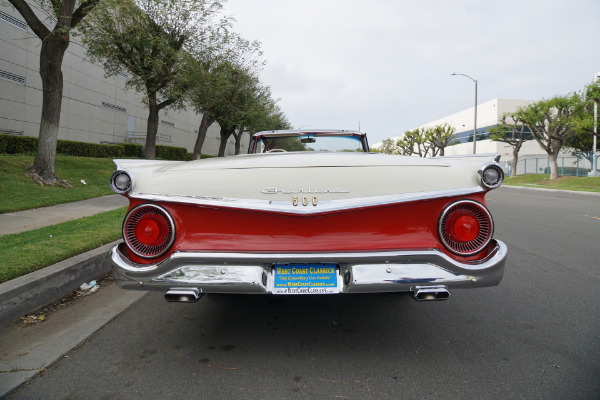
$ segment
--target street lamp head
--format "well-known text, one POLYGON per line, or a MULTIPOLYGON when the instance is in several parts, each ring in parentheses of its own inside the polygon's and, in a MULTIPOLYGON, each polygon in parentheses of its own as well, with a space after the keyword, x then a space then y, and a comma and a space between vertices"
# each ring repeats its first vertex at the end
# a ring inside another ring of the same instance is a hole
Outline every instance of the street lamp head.
POLYGON ((475 86, 475 96, 474 115, 474 119, 473 140, 473 154, 476 154, 477 131, 477 80, 468 75, 454 72, 450 76, 454 76, 458 75, 466 77, 470 79, 474 82, 475 86))
POLYGON ((474 82, 476 83, 477 81, 473 78, 470 76, 465 74, 459 73, 454 72, 454 73, 451 74, 451 76, 462 76, 466 77, 470 79, 474 82))

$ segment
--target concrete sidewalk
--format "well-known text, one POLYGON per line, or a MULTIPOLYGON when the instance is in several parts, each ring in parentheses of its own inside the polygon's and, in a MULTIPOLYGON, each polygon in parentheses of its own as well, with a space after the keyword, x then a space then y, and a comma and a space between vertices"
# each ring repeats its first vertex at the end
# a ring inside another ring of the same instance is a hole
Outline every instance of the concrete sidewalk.
POLYGON ((120 195, 110 195, 81 201, 62 204, 54 206, 16 212, 12 213, 0 214, 0 236, 10 234, 14 234, 47 226, 92 215, 126 206, 129 204, 128 199, 120 195))

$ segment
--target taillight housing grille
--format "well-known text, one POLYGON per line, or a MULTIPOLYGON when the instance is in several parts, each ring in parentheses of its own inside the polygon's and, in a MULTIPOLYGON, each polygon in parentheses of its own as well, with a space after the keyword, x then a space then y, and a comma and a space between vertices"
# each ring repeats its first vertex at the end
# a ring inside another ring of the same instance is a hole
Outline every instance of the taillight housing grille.
POLYGON ((456 254, 465 256, 476 254, 485 248, 492 238, 493 232, 493 221, 489 212, 484 206, 477 202, 469 200, 462 200, 449 205, 441 214, 438 226, 438 233, 442 242, 447 249, 456 254))
POLYGON ((134 253, 140 257, 147 258, 154 258, 159 257, 167 252, 173 244, 175 237, 175 227, 172 218, 166 210, 156 205, 150 204, 142 204, 130 210, 125 219, 123 226, 123 237, 128 248, 134 253))

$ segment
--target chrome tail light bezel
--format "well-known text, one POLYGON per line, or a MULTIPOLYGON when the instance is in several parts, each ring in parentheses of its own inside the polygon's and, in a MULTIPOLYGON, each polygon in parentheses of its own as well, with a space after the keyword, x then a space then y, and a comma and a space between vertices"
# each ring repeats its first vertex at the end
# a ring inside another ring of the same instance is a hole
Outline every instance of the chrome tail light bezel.
POLYGON ((479 182, 482 187, 490 190, 495 189, 501 186, 504 180, 504 172, 501 166, 496 162, 490 162, 481 166, 478 171, 479 182), (497 172, 499 178, 491 182, 486 176, 486 171, 490 171, 488 170, 493 170, 497 172))
POLYGON ((459 200, 448 205, 441 214, 438 223, 438 235, 445 248, 456 255, 465 256, 475 255, 485 249, 492 239, 494 230, 494 224, 492 216, 485 206, 478 202, 471 200, 459 200), (476 218, 479 225, 479 231, 475 239, 467 242, 458 241, 452 238, 447 226, 448 218, 455 212, 466 212, 471 214, 476 218))
POLYGON ((160 257, 168 252, 174 243, 176 235, 175 225, 173 219, 166 209, 157 205, 145 203, 147 204, 141 204, 131 209, 125 217, 122 228, 123 238, 128 249, 138 256, 147 259, 152 259, 160 257), (137 237, 136 232, 136 226, 143 218, 150 215, 163 219, 167 227, 167 231, 161 243, 157 245, 150 245, 142 243, 137 237))
POLYGON ((135 180, 133 175, 130 171, 124 170, 117 170, 110 176, 110 186, 113 191, 118 194, 125 195, 129 193, 133 188, 135 184, 135 180), (124 188, 117 186, 117 178, 121 176, 126 176, 129 180, 128 185, 124 188))

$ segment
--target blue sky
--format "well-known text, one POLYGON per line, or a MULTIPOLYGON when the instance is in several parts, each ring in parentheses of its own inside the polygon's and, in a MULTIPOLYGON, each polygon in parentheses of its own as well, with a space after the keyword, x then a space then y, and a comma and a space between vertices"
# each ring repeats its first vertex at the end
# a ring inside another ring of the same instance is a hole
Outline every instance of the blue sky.
POLYGON ((262 73, 262 81, 269 86, 294 127, 358 129, 368 133, 371 143, 400 134, 406 130, 473 106, 475 85, 468 78, 449 75, 453 72, 466 74, 478 80, 478 103, 496 98, 539 99, 582 89, 600 70, 600 1, 596 0, 536 0, 477 1, 473 0, 430 0, 421 2, 390 0, 227 0, 223 12, 237 19, 232 28, 247 39, 261 41, 267 65, 262 73))

